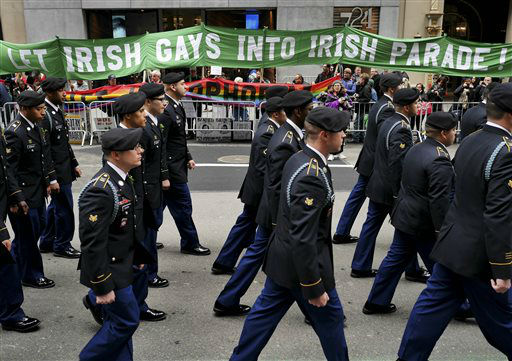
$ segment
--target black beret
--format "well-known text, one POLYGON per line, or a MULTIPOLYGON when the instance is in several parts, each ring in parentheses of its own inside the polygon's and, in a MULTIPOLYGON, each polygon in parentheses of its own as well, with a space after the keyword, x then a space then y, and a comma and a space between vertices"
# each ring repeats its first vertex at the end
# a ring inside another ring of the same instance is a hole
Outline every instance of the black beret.
POLYGON ((45 94, 41 94, 34 91, 28 90, 21 92, 17 99, 17 102, 19 106, 30 107, 35 107, 39 105, 44 103, 45 99, 45 94))
POLYGON ((124 95, 120 97, 114 102, 113 106, 113 110, 114 114, 128 114, 133 113, 137 111, 144 105, 146 98, 145 92, 138 92, 136 93, 132 93, 124 95))
POLYGON ((269 99, 273 97, 283 97, 287 94, 289 89, 287 86, 275 85, 276 86, 271 86, 266 89, 264 93, 266 99, 269 99))
POLYGON ((139 91, 141 91, 146 94, 147 98, 151 99, 154 98, 158 97, 164 94, 165 92, 164 87, 162 84, 150 83, 144 83, 139 89, 139 91))
POLYGON ((391 88, 398 87, 402 82, 402 77, 397 74, 393 73, 387 73, 380 76, 380 80, 379 85, 382 87, 386 87, 391 88))
POLYGON ((394 94, 393 99, 393 103, 404 106, 404 105, 408 105, 414 103, 419 97, 419 91, 415 88, 402 88, 397 90, 394 94))
POLYGON ((303 106, 312 102, 313 100, 313 95, 310 91, 304 90, 296 90, 286 94, 283 98, 282 105, 286 108, 294 108, 303 106))
POLYGON ((173 84, 185 79, 185 74, 182 72, 177 73, 173 72, 167 74, 162 78, 162 82, 165 84, 173 84))
POLYGON ((319 128, 329 132, 338 132, 344 130, 348 127, 351 118, 349 113, 344 111, 340 111, 336 109, 327 107, 317 107, 310 111, 306 119, 307 122, 319 128))
POLYGON ((267 101, 265 104, 265 110, 267 113, 271 112, 275 112, 279 111, 283 109, 282 100, 282 98, 280 97, 275 96, 267 100, 267 101))
POLYGON ((451 130, 457 126, 457 120, 452 113, 445 112, 441 111, 437 111, 430 114, 427 118, 425 125, 434 128, 442 130, 451 130))
POLYGON ((512 83, 504 83, 500 84, 493 89, 489 95, 490 100, 499 108, 505 112, 512 113, 512 83))
POLYGON ((116 151, 120 151, 133 150, 137 145, 139 143, 143 133, 143 128, 112 128, 107 132, 103 134, 101 138, 102 146, 102 150, 116 151))
POLYGON ((50 92, 65 88, 65 86, 67 81, 63 78, 61 78, 47 77, 41 84, 42 90, 45 92, 50 92))

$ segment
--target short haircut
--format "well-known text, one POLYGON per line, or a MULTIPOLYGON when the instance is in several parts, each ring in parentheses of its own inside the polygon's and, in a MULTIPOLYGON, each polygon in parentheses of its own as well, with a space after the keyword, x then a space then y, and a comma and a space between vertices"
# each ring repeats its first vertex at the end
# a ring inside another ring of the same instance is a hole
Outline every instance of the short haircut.
POLYGON ((442 130, 437 128, 432 127, 427 125, 425 125, 425 132, 428 137, 431 137, 438 136, 441 134, 442 130))
POLYGON ((486 110, 487 118, 494 119, 499 120, 497 119, 502 119, 506 114, 507 112, 498 107, 498 106, 489 99, 488 100, 486 106, 486 110))
POLYGON ((306 133, 306 139, 312 138, 315 139, 322 130, 318 127, 312 124, 306 120, 304 124, 304 128, 306 133))

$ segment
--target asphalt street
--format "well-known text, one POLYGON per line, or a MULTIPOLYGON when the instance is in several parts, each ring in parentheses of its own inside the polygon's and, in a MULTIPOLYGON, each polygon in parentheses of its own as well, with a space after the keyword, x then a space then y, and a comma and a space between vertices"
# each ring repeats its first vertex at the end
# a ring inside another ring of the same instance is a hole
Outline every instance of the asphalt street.
MULTIPOLYGON (((142 323, 133 337, 135 360, 227 360, 237 343, 243 324, 244 318, 218 318, 213 315, 212 308, 216 297, 228 280, 228 276, 215 276, 210 273, 210 268, 243 205, 235 198, 245 173, 249 150, 249 144, 202 145, 192 143, 189 147, 199 167, 189 175, 194 209, 193 216, 203 245, 212 249, 212 255, 205 257, 182 255, 179 251, 179 236, 171 216, 167 212, 158 238, 166 247, 159 252, 160 276, 170 279, 170 287, 151 290, 147 301, 150 307, 166 311, 169 317, 164 321, 155 323, 142 323)), ((77 360, 81 349, 99 328, 82 305, 82 298, 87 289, 80 284, 76 260, 68 260, 45 254, 43 258, 46 276, 56 281, 56 288, 41 290, 25 288, 25 302, 23 307, 27 314, 42 319, 41 329, 36 333, 24 334, 0 331, 0 361, 77 360)), ((355 245, 334 245, 336 285, 347 317, 346 336, 351 360, 395 360, 401 337, 412 307, 424 285, 401 280, 394 299, 398 309, 396 313, 383 316, 369 316, 362 314, 361 310, 372 285, 372 279, 354 279, 349 276, 350 264, 355 245)), ((283 319, 261 356, 260 360, 325 360, 317 337, 311 327, 306 325, 298 308, 294 305, 283 319)), ((433 352, 429 360, 458 361, 477 360, 490 361, 507 359, 487 343, 475 323, 452 321, 433 352)), ((357 177, 352 168, 360 148, 356 145, 347 145, 345 160, 331 163, 336 191, 333 232, 349 192, 357 177)), ((100 167, 101 152, 99 146, 85 147, 73 146, 85 176, 74 184, 75 201, 81 188, 100 167)), ((378 267, 391 242, 393 228, 387 221, 379 235, 373 266, 378 267)), ((242 301, 252 306, 261 289, 266 275, 260 273, 242 301)), ((366 209, 366 203, 354 227, 353 234, 358 234, 364 221, 366 209)), ((79 248, 78 233, 74 234, 73 246, 79 248)))

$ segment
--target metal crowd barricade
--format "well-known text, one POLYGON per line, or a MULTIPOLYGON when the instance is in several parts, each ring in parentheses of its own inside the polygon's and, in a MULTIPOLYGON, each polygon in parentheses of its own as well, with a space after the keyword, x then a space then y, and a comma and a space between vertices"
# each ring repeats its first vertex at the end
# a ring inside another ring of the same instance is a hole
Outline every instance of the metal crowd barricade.
MULTIPOLYGON (((304 82, 310 84, 311 84, 316 80, 317 76, 303 76, 304 82)), ((283 83, 292 83, 295 78, 295 75, 291 76, 287 76, 283 77, 283 83)))
POLYGON ((457 120, 457 127, 456 131, 458 135, 460 131, 461 120, 466 111, 472 107, 478 105, 480 102, 456 102, 450 101, 436 102, 418 101, 418 114, 419 130, 422 134, 424 132, 426 119, 433 112, 438 111, 442 111, 449 112, 454 115, 457 120))
POLYGON ((2 128, 6 128, 9 124, 17 115, 19 111, 19 108, 16 102, 6 102, 2 108, 2 112, 1 116, 2 120, 2 128))
POLYGON ((109 130, 117 126, 117 119, 113 112, 113 101, 94 101, 89 104, 89 119, 90 129, 88 133, 90 136, 90 140, 89 145, 92 145, 95 135, 99 137, 100 134, 109 130))
POLYGON ((65 118, 68 125, 69 131, 69 135, 70 143, 78 143, 82 146, 84 145, 86 137, 89 133, 90 127, 88 123, 88 109, 84 102, 74 101, 64 102, 64 105, 65 118))
POLYGON ((255 102, 244 101, 238 102, 216 101, 212 101, 184 99, 182 101, 186 114, 188 131, 194 132, 198 141, 213 142, 225 142, 233 140, 251 140, 253 136, 255 127, 254 125, 257 120, 256 112, 257 108, 255 102))

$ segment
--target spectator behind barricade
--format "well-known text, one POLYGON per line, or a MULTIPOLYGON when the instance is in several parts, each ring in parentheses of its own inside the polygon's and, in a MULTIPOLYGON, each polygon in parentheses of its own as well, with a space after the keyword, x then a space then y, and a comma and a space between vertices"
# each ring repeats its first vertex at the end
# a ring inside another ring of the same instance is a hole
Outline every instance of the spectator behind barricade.
POLYGON ((252 73, 251 71, 252 77, 251 76, 251 75, 249 76, 250 82, 255 83, 270 83, 270 81, 262 76, 261 72, 260 70, 256 70, 255 73, 252 73))
POLYGON ((341 82, 342 81, 336 80, 331 86, 326 94, 325 98, 324 103, 326 107, 334 108, 340 110, 348 110, 352 109, 352 102, 341 82))
POLYGON ((362 71, 361 67, 357 66, 354 69, 353 79, 356 83, 356 85, 359 81, 362 71))
POLYGON ((411 118, 411 128, 414 130, 421 130, 421 123, 424 118, 432 112, 432 105, 428 102, 427 98, 427 94, 425 92, 425 86, 421 83, 417 83, 415 88, 419 91, 419 96, 417 108, 417 115, 411 118))
POLYGON ((472 83, 470 78, 464 78, 461 85, 457 87, 454 93, 454 101, 458 103, 453 105, 451 111, 456 113, 456 115, 459 120, 463 113, 468 109, 469 105, 468 103, 472 101, 475 98, 473 94, 475 90, 472 83))
POLYGON ((484 98, 484 92, 486 87, 492 82, 492 78, 490 77, 485 77, 479 84, 475 89, 475 94, 473 98, 474 101, 479 102, 483 100, 484 98))
POLYGON ((477 105, 472 107, 466 111, 463 115, 461 119, 460 126, 460 133, 461 141, 465 137, 483 127, 483 126, 487 121, 486 106, 489 94, 493 88, 494 88, 500 84, 496 82, 492 82, 485 86, 483 97, 483 100, 477 105))
POLYGON ((352 70, 349 68, 345 68, 343 72, 343 75, 342 84, 345 88, 349 96, 355 95, 356 91, 356 83, 352 78, 352 70))
POLYGON ((74 82, 70 81, 68 81, 64 90, 73 92, 76 91, 82 91, 89 90, 89 87, 87 83, 83 80, 79 79, 74 82))
POLYGON ((330 70, 330 66, 328 64, 324 64, 322 67, 322 72, 319 74, 317 76, 313 84, 316 84, 328 79, 332 77, 333 75, 330 70))
POLYGON ((161 84, 162 83, 161 78, 161 72, 157 69, 156 69, 150 72, 150 81, 149 83, 161 84))
POLYGON ((21 77, 17 79, 16 86, 14 89, 14 100, 16 101, 18 97, 23 91, 27 90, 27 86, 25 82, 22 77, 21 77))
POLYGON ((383 94, 380 88, 380 76, 381 76, 379 72, 376 68, 371 68, 370 75, 371 78, 374 82, 374 88, 377 93, 378 98, 380 98, 383 94))
POLYGON ((195 67, 191 67, 189 73, 189 74, 186 79, 187 82, 191 82, 199 80, 201 80, 201 78, 198 74, 197 72, 197 68, 195 67))
POLYGON ((110 74, 107 79, 107 85, 110 86, 116 86, 117 84, 117 80, 115 75, 114 74, 110 74))
POLYGON ((38 89, 36 82, 35 84, 35 79, 32 75, 28 75, 30 76, 27 76, 26 83, 27 88, 26 90, 36 91, 37 93, 38 89))
POLYGON ((371 96, 372 102, 376 102, 378 99, 378 95, 375 89, 375 84, 373 79, 371 77, 368 82, 371 88, 371 96))
POLYGON ((429 102, 436 102, 436 104, 433 104, 433 111, 442 111, 442 104, 439 102, 443 102, 446 95, 446 89, 448 78, 444 76, 440 76, 436 81, 427 93, 427 98, 429 102))
POLYGON ((307 83, 306 84, 303 77, 301 73, 297 74, 296 73, 294 80, 292 82, 293 84, 302 85, 306 85, 307 83))
MULTIPOLYGON (((366 128, 367 117, 369 112, 370 104, 372 100, 371 95, 371 88, 368 83, 369 79, 369 75, 366 73, 362 73, 360 76, 359 81, 356 85, 356 99, 358 104, 355 108, 355 112, 357 113, 357 130, 363 130, 366 128)), ((353 138, 357 143, 362 143, 364 139, 364 133, 362 132, 355 132, 353 138)))
MULTIPOLYGON (((248 121, 248 113, 246 108, 240 104, 235 104, 231 107, 233 108, 233 113, 234 121, 248 121)), ((244 78, 238 77, 237 76, 234 80, 235 83, 242 83, 244 78)))

